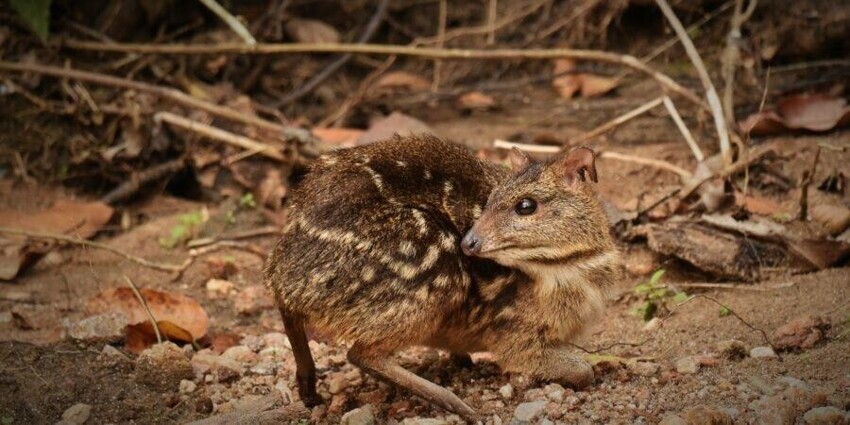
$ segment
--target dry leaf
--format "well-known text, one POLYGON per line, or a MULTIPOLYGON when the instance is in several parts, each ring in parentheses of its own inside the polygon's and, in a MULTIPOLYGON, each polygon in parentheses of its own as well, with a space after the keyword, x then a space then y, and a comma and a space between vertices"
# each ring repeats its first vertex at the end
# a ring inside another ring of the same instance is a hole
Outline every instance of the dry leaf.
MULTIPOLYGON (((57 200, 49 210, 37 212, 28 211, 0 210, 0 223, 5 223, 12 228, 42 233, 48 233, 87 238, 93 235, 105 224, 110 220, 113 212, 112 208, 102 202, 87 202, 71 200, 57 200)), ((34 264, 53 247, 53 243, 44 241, 28 242, 25 236, 8 235, 3 237, 8 241, 0 243, 0 280, 10 280, 34 264)))
POLYGON ((841 205, 821 204, 811 205, 810 213, 811 217, 825 228, 830 235, 834 236, 841 233, 850 226, 850 209, 841 205))
MULTIPOLYGON (((158 323, 169 322, 159 328, 167 338, 184 341, 190 341, 200 339, 206 334, 209 322, 209 318, 206 312, 198 302, 191 298, 181 294, 160 291, 144 288, 139 291, 149 306, 154 317, 158 323)), ((130 326, 146 323, 150 326, 148 314, 130 288, 120 287, 106 290, 88 300, 86 304, 86 312, 91 315, 115 312, 124 313, 128 318, 128 322, 130 326)), ((140 333, 144 328, 136 328, 140 333)))
POLYGON ((285 30, 288 35, 295 40, 302 43, 338 43, 340 40, 340 35, 336 29, 329 25, 321 21, 317 20, 297 18, 292 18, 285 24, 285 30))
POLYGON ((390 72, 382 76, 377 82, 375 86, 377 88, 405 88, 413 90, 426 90, 430 88, 431 83, 423 78, 408 72, 402 71, 397 71, 393 72, 390 72))
POLYGON ((314 128, 312 131, 313 135, 325 142, 343 146, 353 146, 359 137, 360 137, 365 133, 363 130, 347 128, 314 128))
POLYGON ((616 88, 617 83, 614 79, 585 73, 578 76, 581 78, 581 95, 584 97, 593 97, 603 95, 616 88))
MULTIPOLYGON (((573 74, 562 75, 553 79, 552 84, 562 98, 567 99, 572 99, 577 91, 584 97, 593 97, 603 95, 616 88, 617 84, 616 80, 610 78, 587 73, 577 73, 573 74)), ((575 61, 568 59, 559 59, 554 61, 553 72, 556 75, 575 70, 575 61)))
POLYGON ((742 130, 753 135, 765 135, 782 133, 794 130, 807 130, 819 132, 830 130, 850 123, 850 109, 845 99, 837 98, 824 94, 803 94, 783 98, 778 103, 776 111, 763 111, 750 116, 739 124, 742 130))
POLYGON ((478 109, 478 110, 491 108, 497 105, 496 104, 495 100, 490 96, 477 91, 473 91, 462 95, 458 100, 459 106, 464 109, 478 109))
POLYGON ((754 196, 752 195, 746 196, 736 191, 735 198, 735 204, 740 207, 751 213, 760 215, 769 216, 781 211, 782 209, 782 205, 772 199, 760 196, 754 196))
POLYGON ((417 119, 399 112, 394 112, 387 117, 374 121, 369 129, 357 139, 356 144, 366 144, 391 138, 396 134, 403 136, 419 134, 433 134, 433 130, 425 123, 417 119))

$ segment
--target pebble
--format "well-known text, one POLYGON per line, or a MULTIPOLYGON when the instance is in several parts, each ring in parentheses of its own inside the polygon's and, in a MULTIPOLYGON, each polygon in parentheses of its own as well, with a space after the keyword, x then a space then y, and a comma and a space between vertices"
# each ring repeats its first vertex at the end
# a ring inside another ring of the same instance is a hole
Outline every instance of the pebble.
POLYGON ((809 425, 847 425, 850 420, 850 415, 835 407, 831 406, 813 408, 803 415, 804 422, 809 425))
POLYGON ((699 405, 687 411, 684 415, 684 419, 688 425, 733 425, 733 418, 726 412, 711 406, 705 405, 699 405))
POLYGON ((231 359, 216 355, 207 350, 203 350, 194 355, 191 361, 191 366, 197 376, 202 376, 209 373, 215 376, 219 382, 225 382, 232 381, 244 374, 245 370, 243 366, 238 362, 231 359))
POLYGON ((77 425, 85 423, 89 418, 91 413, 92 407, 91 405, 82 403, 77 403, 65 410, 62 415, 62 422, 65 424, 72 424, 77 425))
POLYGON ((813 347, 825 338, 825 333, 830 327, 829 322, 821 317, 816 315, 806 315, 794 319, 780 327, 774 332, 773 341, 778 350, 808 349, 813 347))
POLYGON ((253 364, 258 360, 258 356, 252 349, 247 346, 243 345, 237 345, 229 348, 224 351, 221 355, 221 357, 233 360, 242 363, 253 364))
POLYGON ((509 400, 513 398, 514 394, 514 390, 513 386, 509 383, 499 388, 499 392, 500 394, 504 399, 509 400))
POLYGON ((341 419, 340 423, 343 425, 370 425, 375 424, 375 418, 370 404, 354 409, 344 414, 341 419))
POLYGON ((773 396, 763 396, 749 404, 749 408, 753 411, 753 415, 756 423, 771 424, 782 425, 780 424, 794 425, 796 418, 796 410, 793 404, 779 395, 773 396))
POLYGON ((274 301, 267 289, 259 285, 254 285, 245 288, 236 295, 234 299, 234 307, 237 313, 244 315, 251 315, 274 307, 274 301))
POLYGON ((750 350, 750 357, 755 358, 777 358, 775 351, 771 347, 765 346, 755 347, 750 350))
POLYGON ((646 377, 650 377, 656 375, 660 368, 659 364, 651 362, 636 362, 629 365, 628 367, 631 372, 636 375, 646 377))
POLYGON ((75 340, 90 343, 102 342, 107 344, 119 342, 124 339, 128 323, 128 319, 126 315, 122 313, 107 313, 88 317, 73 323, 65 323, 66 329, 70 337, 75 340))
POLYGON ((559 403, 563 401, 565 390, 561 385, 555 383, 544 386, 544 392, 549 400, 559 403))
POLYGON ((179 386, 179 392, 182 394, 189 394, 195 391, 195 390, 197 386, 193 381, 185 379, 184 379, 180 381, 179 386))
POLYGON ((406 418, 400 423, 403 425, 447 425, 449 422, 444 419, 440 418, 428 418, 414 417, 412 418, 406 418))
POLYGON ((643 333, 644 332, 652 332, 660 328, 662 324, 662 323, 661 319, 657 318, 653 318, 646 323, 642 328, 643 333))
POLYGON ((347 380, 344 374, 345 373, 338 372, 334 373, 330 373, 325 379, 325 382, 328 387, 328 391, 332 394, 338 394, 342 392, 347 388, 348 384, 347 380))
POLYGON ((227 280, 213 278, 207 281, 205 287, 206 287, 207 295, 210 299, 224 298, 234 291, 235 285, 231 282, 227 280))
POLYGON ((535 401, 531 402, 526 402, 518 405, 515 411, 511 424, 529 424, 535 421, 543 412, 546 406, 546 401, 535 401))
POLYGON ((266 347, 280 347, 288 349, 291 349, 291 345, 290 342, 285 334, 278 332, 271 332, 262 336, 263 340, 266 347))
POLYGON ((689 425, 684 419, 679 416, 675 415, 668 415, 663 418, 659 423, 659 425, 689 425))
POLYGON ((686 357, 678 359, 675 363, 675 367, 677 372, 683 374, 694 374, 698 372, 700 365, 698 361, 693 357, 686 357))
POLYGON ((189 379, 194 378, 193 367, 181 348, 170 342, 154 345, 142 352, 136 360, 136 381, 164 392, 175 391, 183 379, 189 379))
POLYGON ((111 345, 105 345, 101 351, 98 357, 99 359, 104 360, 125 361, 129 361, 130 359, 127 355, 122 352, 115 347, 111 345))

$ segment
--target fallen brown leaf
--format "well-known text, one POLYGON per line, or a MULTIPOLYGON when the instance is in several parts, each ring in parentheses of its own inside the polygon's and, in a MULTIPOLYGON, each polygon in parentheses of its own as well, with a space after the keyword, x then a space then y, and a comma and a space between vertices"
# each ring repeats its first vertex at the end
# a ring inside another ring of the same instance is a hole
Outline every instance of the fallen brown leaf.
MULTIPOLYGON (((184 295, 176 293, 159 291, 143 287, 139 292, 148 304, 154 317, 159 325, 164 337, 171 339, 190 342, 201 338, 206 334, 209 322, 209 317, 201 305, 193 299, 184 295)), ((121 287, 108 289, 89 299, 86 304, 86 312, 91 315, 118 312, 124 313, 128 318, 128 324, 132 326, 146 323, 150 327, 150 320, 145 310, 130 288, 121 287)), ((138 327, 134 331, 145 333, 145 327, 138 327)))
POLYGON ((742 131, 755 135, 765 135, 782 133, 794 130, 805 130, 821 132, 845 125, 850 124, 850 109, 845 99, 838 98, 824 94, 803 94, 786 97, 778 102, 776 111, 764 111, 751 115, 739 124, 742 131))
MULTIPOLYGON (((565 99, 572 99, 578 91, 584 97, 593 97, 603 95, 616 88, 617 84, 616 79, 596 75, 588 73, 572 73, 557 77, 552 80, 552 85, 558 92, 561 97, 565 99)), ((575 70, 576 65, 575 61, 568 59, 559 59, 554 61, 553 68, 553 73, 556 75, 575 70)))
POLYGON ((781 211, 782 209, 782 205, 772 199, 760 196, 746 195, 736 191, 735 198, 735 204, 740 207, 751 213, 760 215, 769 216, 781 211))
POLYGON ((375 87, 378 88, 404 88, 417 91, 430 89, 431 83, 427 80, 414 74, 404 71, 396 71, 394 72, 390 72, 384 75, 376 82, 375 87))
POLYGON ((338 31, 331 26, 323 22, 318 20, 298 18, 292 18, 286 23, 285 28, 286 33, 296 41, 304 43, 338 43, 340 40, 340 35, 338 31))
POLYGON ((475 110, 488 109, 493 107, 496 105, 496 101, 490 96, 477 91, 469 92, 459 97, 458 102, 460 107, 464 109, 475 110))
POLYGON ((842 205, 823 204, 811 205, 810 214, 812 219, 822 225, 830 235, 834 236, 840 234, 850 226, 850 209, 842 205))
POLYGON ((313 135, 328 143, 344 146, 350 146, 354 145, 358 138, 364 134, 363 130, 347 128, 314 128, 312 131, 313 135))

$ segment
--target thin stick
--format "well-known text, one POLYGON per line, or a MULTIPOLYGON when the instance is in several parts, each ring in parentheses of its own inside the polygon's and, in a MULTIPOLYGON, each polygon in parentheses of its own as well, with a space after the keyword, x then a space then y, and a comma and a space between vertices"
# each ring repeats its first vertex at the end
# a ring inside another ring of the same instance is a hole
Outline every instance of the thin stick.
POLYGON ((718 134, 721 154, 723 158, 724 162, 727 166, 732 163, 732 157, 729 133, 719 96, 716 89, 713 84, 702 60, 692 41, 675 13, 666 0, 655 0, 661 10, 673 28, 680 40, 686 52, 697 71, 706 92, 707 101, 714 119, 716 130, 718 134))
POLYGON ((814 179, 818 163, 821 150, 820 145, 816 149, 813 161, 809 170, 804 171, 801 183, 801 193, 799 202, 800 208, 798 218, 801 221, 805 221, 808 217, 808 188, 814 179))
POLYGON ((727 35, 726 46, 722 55, 721 71, 725 83, 723 97, 723 104, 726 122, 731 123, 735 122, 734 109, 734 93, 735 77, 736 71, 740 57, 739 45, 742 37, 741 32, 741 27, 753 14, 757 5, 757 0, 749 0, 746 11, 743 10, 743 0, 735 0, 735 6, 731 22, 730 29, 727 35))
POLYGON ((488 31, 486 45, 493 45, 495 42, 497 11, 498 0, 489 0, 487 22, 488 31))
POLYGON ((687 143, 698 162, 704 161, 704 155, 700 148, 697 144, 689 130, 682 119, 675 105, 669 97, 664 96, 663 101, 665 107, 687 143))
POLYGON ((256 229, 250 229, 245 231, 226 234, 214 237, 194 239, 187 242, 187 248, 196 248, 212 244, 216 242, 227 240, 236 240, 257 237, 272 235, 281 235, 281 229, 276 226, 267 226, 256 229))
POLYGON ((61 78, 66 78, 89 82, 97 84, 111 86, 153 94, 184 106, 204 111, 223 118, 268 130, 281 134, 299 134, 299 129, 285 126, 257 117, 249 115, 231 108, 218 105, 196 98, 173 88, 154 85, 132 80, 99 73, 44 65, 0 61, 0 71, 10 71, 24 73, 31 72, 61 78))
POLYGON ((242 38, 247 45, 255 45, 256 41, 249 31, 240 21, 214 0, 198 0, 216 15, 241 38, 242 38))
MULTIPOLYGON (((350 61, 353 56, 352 52, 348 52, 338 58, 304 84, 275 104, 276 107, 289 104, 299 99, 312 91, 337 71, 350 61)), ((358 43, 366 43, 373 37, 384 17, 387 6, 389 0, 381 0, 375 12, 358 40, 358 43)))
POLYGON ((714 283, 678 283, 663 285, 665 287, 691 288, 698 289, 712 289, 737 290, 759 292, 766 292, 793 287, 796 284, 793 282, 786 282, 780 284, 772 285, 768 287, 756 287, 751 284, 714 283))
POLYGON ((672 172, 676 174, 684 181, 692 177, 692 173, 687 170, 665 161, 651 158, 647 158, 610 151, 602 151, 595 157, 600 158, 612 159, 627 162, 637 163, 672 172))
MULTIPOLYGON (((209 44, 152 44, 122 43, 110 44, 88 41, 66 40, 62 46, 73 49, 106 52, 126 53, 130 52, 154 54, 248 54, 257 55, 307 53, 344 53, 394 55, 429 58, 468 60, 548 59, 567 58, 615 64, 632 68, 649 76, 667 89, 684 97, 705 110, 712 110, 706 103, 690 90, 682 86, 666 75, 648 66, 634 56, 601 51, 558 48, 559 49, 492 49, 488 50, 460 49, 442 49, 422 47, 391 45, 326 43, 313 44, 307 43, 259 43, 253 46, 233 43, 209 44)), ((0 70, 9 67, 0 61, 0 70)))
MULTIPOLYGON (((609 151, 604 151, 597 154, 596 158, 603 158, 635 163, 646 165, 672 172, 678 175, 683 179, 689 179, 692 175, 690 172, 666 161, 655 159, 642 157, 609 151)), ((515 147, 526 152, 548 154, 553 154, 561 151, 563 149, 556 146, 527 144, 512 142, 498 139, 493 142, 493 148, 505 149, 509 150, 515 147)))
POLYGON ((149 168, 137 173, 133 173, 129 179, 102 197, 99 201, 111 205, 132 195, 138 191, 141 187, 148 183, 159 180, 184 168, 185 164, 184 158, 179 158, 149 168))
MULTIPOLYGON (((444 45, 447 21, 447 0, 439 0, 439 17, 437 39, 437 48, 442 49, 444 45)), ((440 84, 442 69, 442 60, 438 59, 435 59, 433 73, 431 91, 434 92, 438 91, 440 84)))
POLYGON ((661 96, 650 101, 611 120, 579 136, 575 139, 569 141, 571 145, 578 145, 601 135, 617 127, 642 114, 647 112, 663 103, 664 96, 661 96))
POLYGON ((162 344, 162 338, 158 323, 153 314, 147 302, 141 294, 138 288, 135 284, 129 277, 125 275, 124 277, 128 285, 132 290, 137 298, 144 308, 154 329, 158 344, 162 344))
POLYGON ((124 252, 120 250, 101 243, 59 234, 36 232, 29 231, 0 226, 0 233, 21 235, 34 238, 48 239, 57 240, 99 249, 106 250, 145 267, 168 272, 182 272, 191 264, 192 260, 188 259, 179 265, 163 264, 150 261, 124 252))
POLYGON ((282 162, 286 161, 286 157, 278 150, 274 147, 257 141, 247 137, 239 135, 208 125, 179 116, 170 112, 163 111, 155 114, 153 119, 157 122, 163 121, 173 125, 231 145, 236 146, 251 151, 257 151, 262 155, 282 162))
POLYGON ((771 146, 762 147, 748 151, 736 162, 726 167, 719 173, 713 173, 695 182, 690 182, 683 188, 678 197, 681 201, 685 199, 704 183, 716 177, 725 178, 747 169, 750 164, 760 159, 769 153, 775 151, 771 146))

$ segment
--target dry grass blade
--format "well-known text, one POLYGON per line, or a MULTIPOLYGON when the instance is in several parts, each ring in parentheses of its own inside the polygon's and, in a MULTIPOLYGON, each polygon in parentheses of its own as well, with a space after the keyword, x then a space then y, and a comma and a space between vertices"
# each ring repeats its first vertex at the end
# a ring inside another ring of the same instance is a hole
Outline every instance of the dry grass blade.
POLYGON ((251 151, 255 151, 263 156, 283 162, 286 161, 286 157, 275 147, 265 144, 244 136, 239 135, 208 125, 179 116, 170 112, 159 112, 154 115, 154 120, 165 122, 192 132, 198 133, 211 139, 216 140, 251 151))
POLYGON ((202 4, 212 11, 216 15, 241 38, 243 39, 245 43, 252 45, 256 44, 256 40, 251 34, 249 30, 235 17, 217 2, 214 0, 199 0, 202 4))
POLYGON ((129 277, 125 275, 124 277, 128 285, 132 290, 134 294, 137 298, 144 308, 148 316, 154 330, 158 344, 162 344, 162 335, 158 323, 151 310, 148 304, 133 281, 129 277))
POLYGON ((704 161, 705 157, 699 146, 698 146, 691 133, 685 124, 675 105, 669 97, 665 96, 663 100, 665 107, 682 135, 687 143, 698 162, 704 161))

